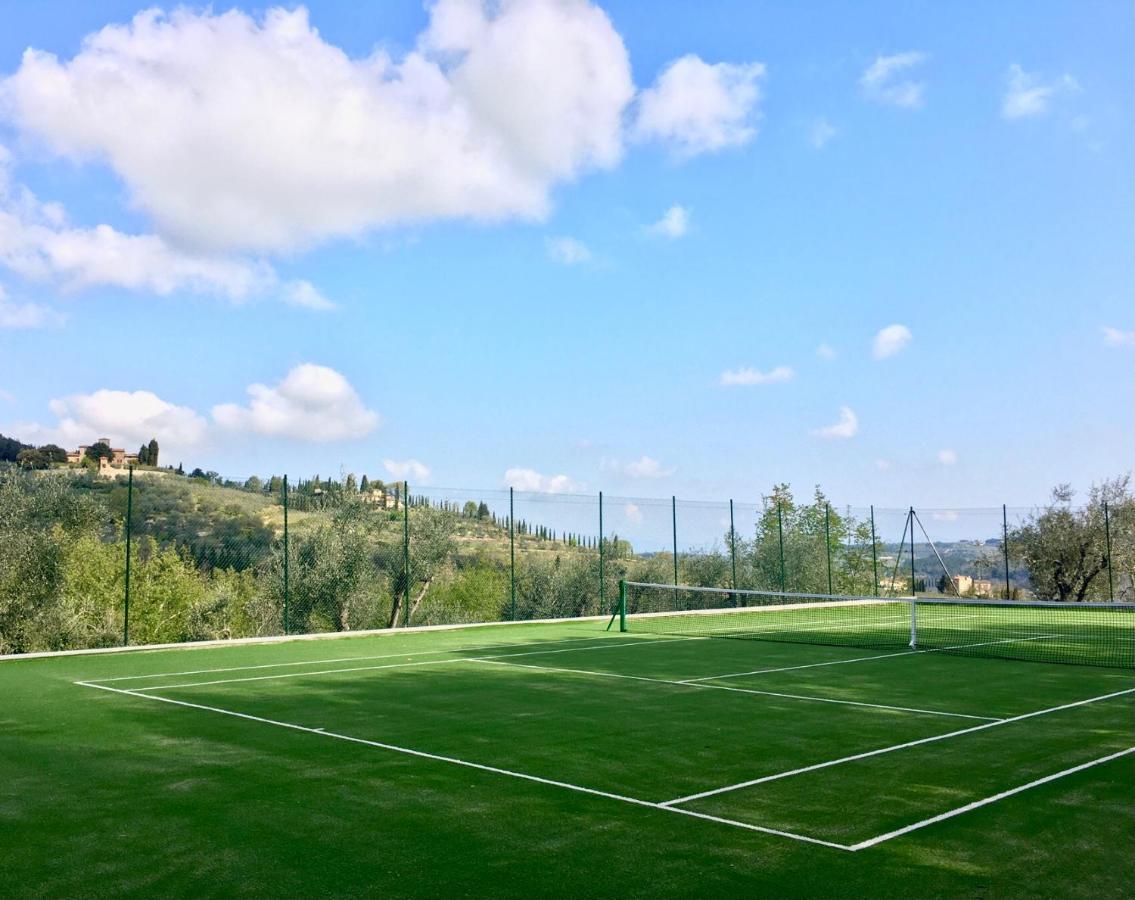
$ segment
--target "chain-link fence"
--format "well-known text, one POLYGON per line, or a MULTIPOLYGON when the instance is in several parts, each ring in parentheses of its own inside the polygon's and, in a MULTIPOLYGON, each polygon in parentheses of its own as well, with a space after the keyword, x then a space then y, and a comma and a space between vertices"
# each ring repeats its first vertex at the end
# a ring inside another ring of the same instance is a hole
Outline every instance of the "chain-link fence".
POLYGON ((926 595, 1076 601, 1135 601, 1135 499, 1122 478, 1094 491, 1085 505, 1059 499, 1038 508, 938 509, 840 506, 818 493, 802 501, 781 485, 759 501, 700 501, 482 489, 418 488, 363 478, 226 477, 153 468, 29 471, 0 468, 0 653, 430 625, 607 615, 615 606, 620 578, 653 583, 859 596, 926 595))

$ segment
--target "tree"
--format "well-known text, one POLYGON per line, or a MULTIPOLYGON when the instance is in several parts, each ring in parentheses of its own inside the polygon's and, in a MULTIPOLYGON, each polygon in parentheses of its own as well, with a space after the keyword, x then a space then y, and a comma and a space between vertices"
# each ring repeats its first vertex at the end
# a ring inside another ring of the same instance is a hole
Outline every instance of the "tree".
POLYGON ((97 463, 99 459, 113 459, 113 452, 109 445, 105 442, 101 441, 87 447, 85 453, 85 457, 97 463))
POLYGON ((353 494, 358 492, 358 487, 356 477, 352 472, 345 477, 344 489, 349 493, 353 494))
POLYGON ((138 456, 138 465, 149 465, 149 452, 147 444, 144 444, 140 446, 137 456, 138 456))
POLYGON ((157 467, 159 463, 159 445, 156 438, 152 438, 147 445, 147 464, 150 466, 157 467))
POLYGON ((49 462, 47 458, 41 451, 33 449, 26 449, 20 451, 17 456, 16 461, 20 467, 28 470, 45 469, 49 467, 49 462))
POLYGON ((404 570, 401 545, 388 556, 387 569, 391 571, 394 597, 388 627, 396 627, 403 618, 402 612, 406 603, 410 603, 410 619, 412 620, 434 580, 447 564, 454 548, 453 537, 456 523, 453 516, 429 507, 422 507, 415 512, 411 526, 412 538, 410 542, 410 570, 408 583, 404 570), (410 594, 415 590, 419 591, 411 602, 410 594))
POLYGON ((250 492, 259 492, 263 490, 263 483, 259 477, 253 475, 248 478, 243 485, 243 489, 250 492))
POLYGON ((464 504, 461 515, 465 518, 475 518, 477 513, 477 502, 470 500, 464 504))
POLYGON ((60 447, 54 444, 45 444, 39 448, 39 452, 44 455, 50 464, 57 464, 66 463, 68 458, 67 451, 60 447))
POLYGON ((476 515, 478 519, 483 520, 488 519, 490 515, 490 510, 486 503, 482 501, 478 506, 476 515))
POLYGON ((368 479, 364 473, 361 478, 359 485, 359 491, 362 493, 367 493, 370 487, 368 479))
MULTIPOLYGON (((1059 485, 1053 490, 1051 503, 1031 515, 1021 526, 1010 533, 1010 550, 1024 561, 1034 590, 1041 599, 1079 602, 1085 600, 1096 584, 1095 592, 1100 593, 1101 576, 1108 570, 1108 560, 1103 509, 1105 501, 1116 522, 1128 518, 1135 507, 1135 497, 1130 491, 1130 476, 1121 476, 1092 488, 1087 505, 1078 509, 1071 506, 1074 493, 1068 484, 1059 485)), ((1122 536, 1119 541, 1122 561, 1124 545, 1122 536)))

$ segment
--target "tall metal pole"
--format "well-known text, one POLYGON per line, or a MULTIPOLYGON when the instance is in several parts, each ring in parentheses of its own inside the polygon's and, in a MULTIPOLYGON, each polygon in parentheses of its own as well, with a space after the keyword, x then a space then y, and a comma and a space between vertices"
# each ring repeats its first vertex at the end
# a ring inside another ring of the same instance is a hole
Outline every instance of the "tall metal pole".
POLYGON ((283 550, 283 597, 284 601, 283 614, 283 629, 286 636, 289 632, 289 557, 290 553, 289 538, 288 510, 289 492, 287 475, 283 476, 282 493, 284 539, 283 550))
POLYGON ((825 504, 825 545, 827 562, 828 595, 834 594, 833 587, 832 564, 830 536, 830 504, 825 504))
POLYGON ((1009 545, 1007 521, 1007 506, 1003 503, 1003 548, 1004 570, 1005 592, 1005 600, 1011 599, 1010 571, 1009 552, 1009 545))
POLYGON ((599 493, 599 588, 600 608, 604 613, 606 612, 605 599, 605 565, 604 542, 603 537, 604 533, 603 514, 603 499, 602 490, 599 493))
POLYGON ((676 515, 676 497, 672 495, 672 524, 673 546, 673 559, 674 581, 675 586, 679 584, 679 572, 676 515))
POLYGON ((509 492, 509 531, 510 553, 510 587, 511 609, 510 618, 515 622, 516 616, 516 594, 515 563, 514 490, 510 485, 509 492))
POLYGON ((917 595, 915 577, 915 548, 914 539, 915 537, 913 529, 914 521, 914 510, 912 505, 909 512, 910 520, 911 557, 910 564, 912 583, 912 596, 917 595))
POLYGON ((128 495, 125 528, 126 551, 125 572, 123 645, 129 645, 129 614, 132 544, 132 504, 133 482, 133 466, 129 466, 128 471, 128 495))
POLYGON ((1106 553, 1109 589, 1109 600, 1115 601, 1114 588, 1114 584, 1110 528, 1109 509, 1108 503, 1104 501, 1103 506, 1105 530, 1106 553))
POLYGON ((786 579, 785 566, 783 525, 781 505, 779 499, 777 502, 777 517, 779 541, 779 560, 780 582, 780 589, 783 594, 786 590, 786 579))
POLYGON ((403 528, 404 586, 404 600, 403 621, 404 627, 408 627, 410 620, 410 595, 411 591, 410 574, 409 515, 409 500, 408 481, 403 481, 403 528))
POLYGON ((872 556, 873 568, 874 596, 879 597, 879 589, 877 563, 877 544, 873 504, 870 508, 871 530, 872 556))
MULTIPOLYGON (((730 549, 731 555, 732 585, 733 589, 737 590, 736 555, 735 530, 734 517, 734 507, 733 500, 729 499, 730 521, 730 549)), ((736 597, 733 601, 736 602, 736 597)))

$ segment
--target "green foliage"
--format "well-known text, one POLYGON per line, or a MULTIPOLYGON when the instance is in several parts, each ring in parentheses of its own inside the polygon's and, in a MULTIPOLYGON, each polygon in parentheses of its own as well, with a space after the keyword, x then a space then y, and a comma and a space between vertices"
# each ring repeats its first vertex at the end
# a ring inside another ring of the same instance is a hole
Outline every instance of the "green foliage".
POLYGON ((28 470, 40 470, 49 468, 49 460, 41 451, 33 449, 20 450, 16 460, 17 464, 22 468, 28 470))
POLYGON ((100 441, 92 445, 88 446, 84 454, 86 458, 97 463, 101 459, 105 459, 109 460, 113 458, 113 453, 111 448, 106 442, 100 441))

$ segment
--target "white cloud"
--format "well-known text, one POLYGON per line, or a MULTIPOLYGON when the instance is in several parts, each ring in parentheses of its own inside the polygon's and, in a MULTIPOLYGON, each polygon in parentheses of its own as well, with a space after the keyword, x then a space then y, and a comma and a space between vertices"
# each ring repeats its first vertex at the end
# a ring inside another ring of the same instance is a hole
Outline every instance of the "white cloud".
POLYGON ((637 504, 628 502, 624 507, 624 514, 629 521, 636 524, 642 523, 643 519, 643 515, 637 504))
POLYGON ((1104 344, 1108 346, 1135 346, 1135 331, 1125 331, 1109 326, 1103 326, 1101 329, 1104 344))
POLYGON ((938 452, 937 457, 939 463, 946 466, 951 466, 957 463, 958 457, 956 451, 949 449, 943 449, 938 452))
POLYGON ((591 261, 592 257, 591 251, 583 242, 571 237, 556 237, 546 239, 546 248, 549 255, 555 261, 565 265, 577 265, 586 263, 591 261))
POLYGON ((959 512, 952 510, 939 510, 932 513, 933 520, 948 522, 956 522, 959 518, 959 512))
POLYGON ((912 338, 912 333, 906 326, 899 324, 893 324, 880 330, 874 337, 872 349, 873 357, 878 360, 890 357, 900 352, 908 345, 912 338))
POLYGON ((928 57, 925 53, 912 51, 887 56, 878 56, 860 77, 860 85, 866 96, 873 101, 905 108, 918 108, 924 105, 925 83, 901 77, 910 70, 924 63, 928 57))
POLYGON ((215 406, 212 411, 214 420, 224 428, 263 435, 291 437, 300 440, 321 442, 363 437, 376 429, 380 423, 379 414, 365 407, 355 390, 343 375, 328 367, 311 364, 295 366, 276 386, 253 384, 246 389, 251 399, 247 407, 231 403, 215 406))
POLYGON ((177 453, 193 447, 205 439, 207 422, 192 409, 167 402, 150 391, 128 391, 101 389, 89 394, 78 394, 51 400, 49 407, 59 420, 52 426, 33 424, 20 426, 20 433, 39 443, 50 441, 70 449, 104 436, 132 451, 137 446, 153 438, 157 439, 166 460, 170 459, 169 452, 177 453))
POLYGON ((672 144, 678 156, 687 157, 745 144, 756 135, 756 108, 760 98, 759 82, 766 68, 760 63, 737 64, 708 64, 695 55, 688 54, 670 63, 651 86, 640 94, 633 134, 640 140, 657 140, 672 144))
POLYGON ((788 366, 780 365, 767 372, 763 372, 751 367, 746 367, 733 370, 726 370, 721 373, 719 383, 723 386, 748 386, 772 384, 786 382, 794 378, 795 374, 794 370, 788 366))
POLYGON ((858 419, 853 410, 846 406, 841 406, 838 421, 828 426, 813 430, 813 434, 825 439, 832 440, 850 439, 858 433, 859 427, 858 419))
POLYGON ((127 25, 112 25, 86 37, 78 54, 68 60, 30 48, 15 73, 0 83, 0 105, 21 133, 61 157, 108 164, 124 182, 135 205, 153 217, 160 233, 178 245, 221 251, 280 251, 381 226, 441 219, 541 218, 548 212, 550 189, 589 170, 611 167, 622 155, 624 110, 635 94, 627 51, 604 11, 586 0, 542 0, 490 3, 473 0, 442 0, 430 7, 428 25, 411 51, 397 59, 381 49, 364 58, 352 58, 311 27, 306 9, 270 9, 257 19, 237 9, 217 14, 209 10, 141 11, 127 25))
POLYGON ((827 343, 821 343, 816 349, 816 355, 821 359, 827 361, 831 361, 837 358, 838 354, 836 350, 827 343))
POLYGON ((814 149, 820 150, 839 132, 826 117, 819 117, 812 122, 809 133, 809 142, 814 149))
POLYGON ((431 471, 428 466, 415 459, 410 459, 399 461, 387 458, 383 460, 383 466, 388 473, 399 480, 409 480, 420 484, 428 482, 431 476, 431 471))
POLYGON ((4 288, 0 285, 0 329, 34 329, 62 325, 66 317, 54 309, 32 302, 20 303, 9 299, 4 288))
POLYGON ((234 301, 273 295, 290 304, 315 309, 330 309, 334 306, 306 281, 282 282, 268 262, 182 251, 169 244, 164 238, 151 234, 125 234, 104 223, 91 228, 71 226, 61 205, 42 202, 24 186, 12 183, 9 170, 10 161, 0 146, 0 264, 26 279, 57 284, 68 290, 107 286, 166 295, 180 291, 218 295, 234 301))
POLYGON ((533 469, 514 467, 507 470, 504 476, 504 485, 521 491, 551 493, 566 493, 580 490, 581 486, 565 474, 551 475, 545 475, 533 469))
POLYGON ((1044 115, 1048 111, 1051 101, 1060 94, 1074 93, 1079 91, 1079 83, 1067 73, 1054 81, 1046 82, 1039 76, 1025 72, 1019 65, 1014 64, 1009 67, 1007 78, 1007 87, 1002 102, 1001 113, 1003 118, 1010 120, 1044 115))
POLYGON ((629 476, 633 478, 659 479, 668 477, 676 473, 676 467, 666 467, 657 459, 644 455, 638 459, 625 465, 622 470, 629 476))
POLYGON ((879 458, 874 461, 875 468, 880 471, 888 471, 891 467, 892 464, 890 460, 879 458))
POLYGON ((688 233, 690 225, 690 210, 680 205, 671 205, 659 220, 647 227, 648 233, 672 239, 681 238, 688 233))

